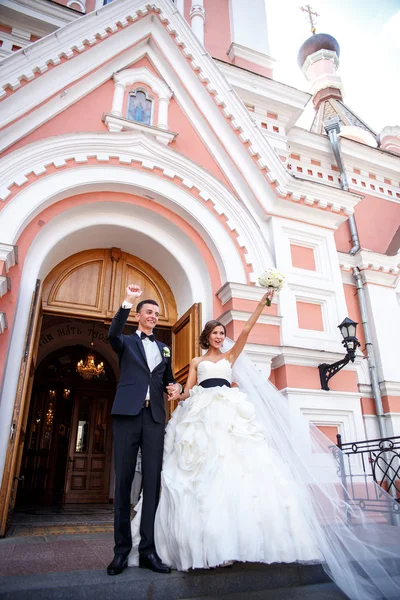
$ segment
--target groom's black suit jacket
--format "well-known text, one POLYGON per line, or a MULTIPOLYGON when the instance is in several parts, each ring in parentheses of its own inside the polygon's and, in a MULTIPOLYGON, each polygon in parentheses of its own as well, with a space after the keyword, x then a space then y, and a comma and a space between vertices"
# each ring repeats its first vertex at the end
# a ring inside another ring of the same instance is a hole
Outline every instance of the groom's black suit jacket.
POLYGON ((151 373, 149 369, 143 344, 139 336, 135 333, 131 335, 126 335, 122 333, 124 326, 131 310, 120 307, 113 319, 109 331, 110 344, 119 356, 120 376, 112 409, 112 415, 128 415, 133 416, 138 414, 142 408, 145 400, 148 388, 150 385, 150 407, 154 421, 161 423, 165 423, 164 392, 168 383, 174 383, 174 379, 171 366, 171 357, 164 354, 169 353, 169 348, 156 339, 154 343, 159 347, 162 360, 151 373))

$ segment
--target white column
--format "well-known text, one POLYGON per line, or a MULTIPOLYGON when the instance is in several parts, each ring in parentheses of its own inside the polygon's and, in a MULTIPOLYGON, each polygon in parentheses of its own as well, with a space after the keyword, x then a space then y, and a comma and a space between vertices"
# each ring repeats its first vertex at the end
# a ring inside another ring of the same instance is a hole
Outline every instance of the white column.
POLYGON ((264 54, 269 55, 268 32, 265 0, 253 0, 249 1, 239 0, 230 0, 230 18, 232 42, 264 54))
POLYGON ((122 116, 122 110, 125 91, 125 85, 120 82, 116 82, 115 85, 111 114, 115 116, 122 116))
POLYGON ((158 117, 158 121, 157 125, 158 127, 163 129, 168 130, 168 111, 169 99, 165 97, 159 97, 158 117))
POLYGON ((191 25, 194 32, 197 38, 198 38, 202 45, 204 45, 204 33, 205 19, 204 0, 192 0, 192 6, 190 12, 191 25))

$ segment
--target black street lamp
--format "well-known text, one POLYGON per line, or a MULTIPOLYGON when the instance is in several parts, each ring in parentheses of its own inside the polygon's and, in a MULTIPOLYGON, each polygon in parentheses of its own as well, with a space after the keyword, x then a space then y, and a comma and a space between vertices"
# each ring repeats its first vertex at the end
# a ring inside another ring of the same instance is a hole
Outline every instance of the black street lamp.
POLYGON ((332 377, 351 361, 354 362, 357 348, 361 345, 356 336, 356 329, 357 323, 347 317, 346 317, 338 327, 343 338, 342 343, 346 349, 347 352, 345 357, 341 360, 329 365, 325 363, 320 365, 319 366, 321 389, 329 391, 328 381, 332 377))

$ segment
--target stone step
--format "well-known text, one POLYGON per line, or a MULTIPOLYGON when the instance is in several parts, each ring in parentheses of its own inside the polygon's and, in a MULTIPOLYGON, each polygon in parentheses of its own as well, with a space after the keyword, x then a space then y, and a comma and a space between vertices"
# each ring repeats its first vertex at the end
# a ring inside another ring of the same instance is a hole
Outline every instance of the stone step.
MULTIPOLYGON (((271 565, 235 563, 232 567, 207 570, 197 570, 184 573, 175 571, 167 575, 156 574, 148 570, 135 568, 126 569, 120 576, 108 577, 105 570, 101 570, 48 573, 14 576, 10 573, 5 577, 0 578, 0 598, 20 600, 65 600, 73 598, 77 600, 133 600, 148 600, 192 600, 218 598, 256 600, 269 597, 273 589, 278 594, 275 598, 302 598, 307 596, 290 596, 295 587, 299 594, 305 593, 306 588, 314 589, 314 585, 325 584, 330 581, 320 565, 275 564, 271 565), (282 595, 286 589, 287 596, 282 595)), ((343 600, 344 596, 338 594, 338 589, 333 584, 329 587, 321 587, 322 591, 336 595, 326 596, 326 600, 343 600)), ((313 595, 322 600, 323 596, 313 595)))
POLYGON ((261 590, 252 592, 241 592, 219 596, 201 596, 197 598, 191 598, 186 600, 219 600, 221 597, 224 600, 349 600, 334 583, 324 583, 311 585, 295 587, 287 587, 276 589, 261 590))

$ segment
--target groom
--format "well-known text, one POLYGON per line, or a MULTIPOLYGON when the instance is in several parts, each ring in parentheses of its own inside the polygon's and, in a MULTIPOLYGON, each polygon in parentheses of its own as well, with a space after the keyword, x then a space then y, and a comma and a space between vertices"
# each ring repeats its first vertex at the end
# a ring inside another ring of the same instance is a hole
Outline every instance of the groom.
POLYGON ((127 287, 125 300, 113 319, 109 331, 109 338, 112 348, 118 353, 120 368, 120 376, 112 409, 115 466, 114 531, 115 542, 114 557, 107 569, 108 575, 118 575, 127 565, 127 559, 132 547, 130 505, 130 497, 139 447, 142 455, 143 501, 140 530, 141 540, 139 546, 139 566, 158 572, 170 573, 169 567, 162 563, 156 552, 154 541, 154 523, 160 490, 165 425, 164 392, 172 393, 182 386, 175 384, 171 366, 170 349, 154 338, 153 329, 157 324, 159 316, 159 307, 154 300, 143 300, 136 306, 137 331, 131 335, 124 335, 122 331, 133 305, 142 293, 139 286, 131 284, 127 287))

